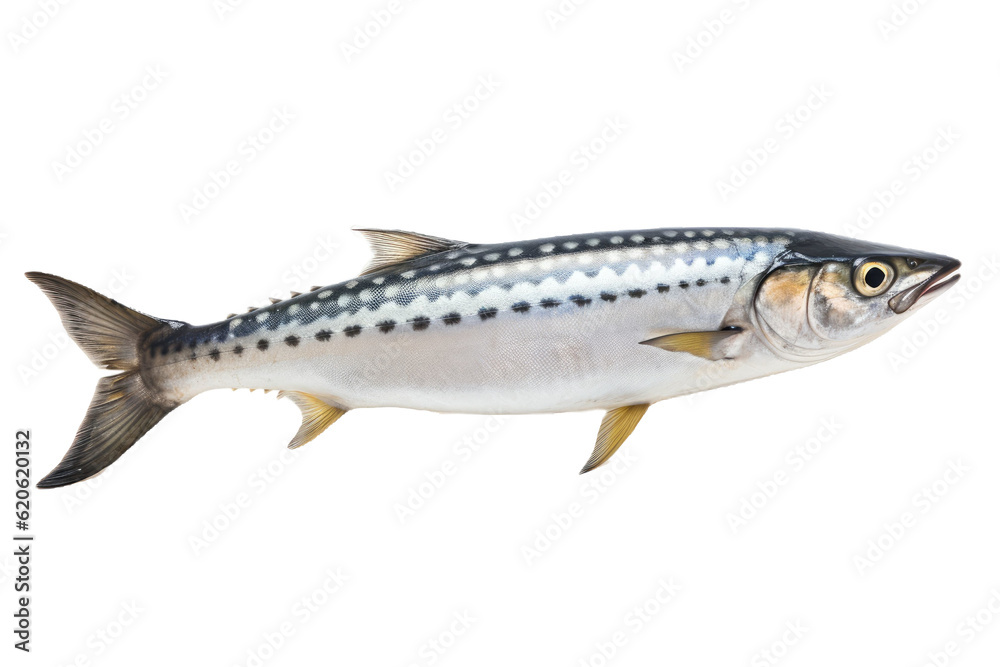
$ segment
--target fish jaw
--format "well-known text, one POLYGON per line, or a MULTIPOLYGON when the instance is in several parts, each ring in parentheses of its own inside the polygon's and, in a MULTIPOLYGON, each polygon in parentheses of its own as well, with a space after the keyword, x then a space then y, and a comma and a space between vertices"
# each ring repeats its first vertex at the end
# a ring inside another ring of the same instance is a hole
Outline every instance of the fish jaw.
POLYGON ((954 273, 960 268, 961 264, 959 260, 948 257, 941 257, 925 262, 931 274, 927 279, 894 296, 889 302, 889 307, 897 314, 902 314, 915 307, 922 307, 956 284, 960 278, 960 274, 954 273))

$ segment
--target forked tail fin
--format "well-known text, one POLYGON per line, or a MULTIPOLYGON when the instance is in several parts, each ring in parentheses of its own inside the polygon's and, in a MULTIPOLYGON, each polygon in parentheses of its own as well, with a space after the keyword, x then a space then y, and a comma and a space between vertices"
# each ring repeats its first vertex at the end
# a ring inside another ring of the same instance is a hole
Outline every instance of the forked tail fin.
POLYGON ((50 274, 30 272, 25 275, 40 287, 56 308, 69 335, 97 366, 122 372, 101 378, 85 417, 70 448, 60 463, 36 485, 40 488, 54 488, 78 482, 98 474, 117 459, 179 403, 166 399, 147 383, 140 369, 141 350, 148 335, 169 326, 166 322, 140 313, 77 283, 50 274))

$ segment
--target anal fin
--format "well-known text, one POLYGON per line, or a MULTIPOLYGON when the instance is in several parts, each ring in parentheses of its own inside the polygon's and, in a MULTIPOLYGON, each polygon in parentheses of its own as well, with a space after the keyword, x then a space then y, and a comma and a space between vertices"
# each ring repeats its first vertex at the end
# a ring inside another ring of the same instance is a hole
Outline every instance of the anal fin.
POLYGON ((278 398, 285 397, 290 399, 298 406, 302 413, 302 424, 288 445, 288 449, 295 449, 307 443, 318 436, 328 427, 345 414, 346 410, 337 407, 314 395, 296 391, 281 391, 278 398))
POLYGON ((604 464, 625 441, 635 428, 648 408, 650 404, 638 404, 608 410, 603 419, 592 455, 581 470, 579 474, 583 474, 604 464))

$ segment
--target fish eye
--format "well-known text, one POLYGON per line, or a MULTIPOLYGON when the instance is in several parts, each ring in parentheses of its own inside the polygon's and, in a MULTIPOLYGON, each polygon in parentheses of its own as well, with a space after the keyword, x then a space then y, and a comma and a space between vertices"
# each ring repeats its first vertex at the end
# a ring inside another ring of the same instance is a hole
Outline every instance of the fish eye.
POLYGON ((856 270, 854 281, 856 289, 864 296, 873 297, 884 293, 893 282, 894 272, 891 266, 883 262, 877 261, 867 261, 856 270))

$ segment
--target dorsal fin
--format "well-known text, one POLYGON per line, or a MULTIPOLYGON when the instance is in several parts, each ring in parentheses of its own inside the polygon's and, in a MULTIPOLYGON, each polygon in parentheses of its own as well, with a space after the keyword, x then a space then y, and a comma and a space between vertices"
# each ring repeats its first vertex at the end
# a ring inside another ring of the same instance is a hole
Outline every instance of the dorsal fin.
POLYGON ((469 245, 464 242, 399 230, 359 229, 354 230, 363 234, 372 249, 373 257, 369 264, 360 275, 370 274, 396 264, 402 263, 424 255, 460 248, 469 245))

